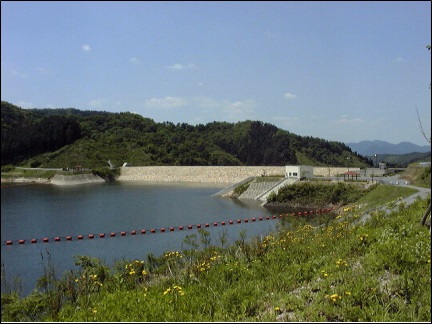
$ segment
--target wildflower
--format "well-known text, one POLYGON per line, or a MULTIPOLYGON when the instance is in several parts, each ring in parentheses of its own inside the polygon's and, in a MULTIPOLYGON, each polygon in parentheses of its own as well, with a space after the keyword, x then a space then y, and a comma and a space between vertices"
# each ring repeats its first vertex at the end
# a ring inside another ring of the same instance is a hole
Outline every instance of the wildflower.
POLYGON ((367 234, 360 234, 362 235, 358 235, 358 237, 360 240, 361 241, 366 241, 366 240, 368 236, 367 234))
POLYGON ((145 270, 142 270, 142 275, 144 276, 148 274, 149 273, 145 270))
POLYGON ((345 294, 347 295, 351 295, 351 292, 346 291, 345 294))

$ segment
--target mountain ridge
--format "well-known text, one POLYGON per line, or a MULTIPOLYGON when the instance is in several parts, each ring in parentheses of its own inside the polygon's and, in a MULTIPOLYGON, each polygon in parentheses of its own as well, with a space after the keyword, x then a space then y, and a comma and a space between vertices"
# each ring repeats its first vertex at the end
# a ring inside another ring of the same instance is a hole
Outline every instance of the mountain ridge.
POLYGON ((393 144, 385 141, 377 140, 372 141, 368 140, 363 140, 365 141, 345 143, 352 151, 365 156, 373 156, 376 154, 405 154, 417 152, 422 153, 426 153, 431 151, 431 146, 429 145, 420 146, 407 141, 401 142, 397 144, 393 144))

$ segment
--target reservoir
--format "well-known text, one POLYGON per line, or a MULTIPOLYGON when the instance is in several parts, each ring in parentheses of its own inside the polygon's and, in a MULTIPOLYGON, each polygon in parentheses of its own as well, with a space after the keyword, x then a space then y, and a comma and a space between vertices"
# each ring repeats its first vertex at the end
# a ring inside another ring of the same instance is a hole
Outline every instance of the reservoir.
MULTIPOLYGON (((248 238, 267 234, 275 229, 279 221, 270 217, 273 213, 254 202, 248 203, 232 199, 211 196, 226 186, 220 183, 156 183, 136 181, 120 181, 110 184, 104 183, 64 186, 57 186, 50 184, 39 184, 6 186, 2 183, 1 196, 1 259, 6 281, 10 283, 17 277, 21 280, 22 295, 26 295, 36 287, 37 279, 41 277, 49 258, 59 278, 66 270, 75 269, 74 257, 79 255, 100 258, 108 265, 112 265, 118 260, 146 260, 149 253, 159 256, 168 251, 180 251, 191 247, 184 244, 184 240, 188 235, 195 234, 199 237, 197 225, 209 232, 212 245, 220 245, 220 235, 227 235, 227 244, 231 244, 240 237, 240 233, 244 232, 248 238), (37 239, 37 243, 30 243, 31 239, 37 239), (48 238, 50 242, 43 242, 43 238, 48 238), (24 244, 18 244, 19 240, 25 240, 24 244), (94 235, 94 239, 89 239, 89 235, 94 235), (10 245, 5 243, 12 240, 10 245), (60 240, 54 241, 57 236, 60 240)), ((2 291, 6 287, 2 280, 2 291)))

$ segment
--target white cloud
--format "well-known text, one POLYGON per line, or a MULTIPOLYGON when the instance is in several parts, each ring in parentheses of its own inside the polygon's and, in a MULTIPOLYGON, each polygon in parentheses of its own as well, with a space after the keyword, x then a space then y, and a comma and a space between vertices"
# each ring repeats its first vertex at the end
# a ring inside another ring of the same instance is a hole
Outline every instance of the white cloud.
POLYGON ((240 100, 233 102, 229 102, 231 101, 223 100, 222 103, 223 110, 227 113, 236 115, 249 113, 253 111, 256 106, 256 104, 254 100, 240 100))
POLYGON ((101 99, 94 99, 90 101, 89 105, 94 108, 97 108, 102 106, 103 104, 103 100, 101 99))
POLYGON ((168 69, 179 70, 188 69, 192 69, 196 67, 196 65, 191 63, 187 64, 183 64, 175 63, 175 64, 168 66, 165 67, 168 69))
POLYGON ((134 57, 133 57, 129 59, 130 62, 134 64, 140 64, 141 62, 138 58, 134 57))
POLYGON ((82 45, 82 49, 84 52, 88 52, 92 49, 91 48, 89 45, 85 44, 86 45, 82 45))
POLYGON ((275 121, 275 123, 279 124, 284 127, 293 126, 299 123, 300 118, 295 116, 291 117, 281 116, 275 116, 271 119, 275 121))
POLYGON ((337 124, 354 124, 363 123, 364 121, 363 119, 359 118, 350 118, 343 116, 337 120, 336 121, 337 124))
POLYGON ((187 105, 188 101, 184 98, 167 96, 168 97, 160 98, 153 98, 145 100, 145 104, 147 107, 158 108, 172 108, 179 107, 187 105))
POLYGON ((288 99, 295 99, 296 97, 296 95, 288 92, 284 94, 284 97, 288 99))
POLYGON ((15 70, 12 70, 12 75, 18 77, 23 78, 27 78, 28 76, 26 74, 19 72, 15 70))
POLYGON ((34 108, 34 104, 31 102, 21 101, 17 101, 19 102, 15 102, 14 105, 15 105, 22 108, 34 108))

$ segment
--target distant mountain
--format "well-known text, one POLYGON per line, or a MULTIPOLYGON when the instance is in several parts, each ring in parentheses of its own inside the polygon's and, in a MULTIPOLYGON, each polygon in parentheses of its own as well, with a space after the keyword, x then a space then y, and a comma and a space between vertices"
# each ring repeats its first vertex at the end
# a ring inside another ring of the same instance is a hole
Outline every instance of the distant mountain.
POLYGON ((431 145, 420 146, 409 142, 402 142, 398 144, 392 144, 384 141, 376 140, 374 141, 363 141, 356 143, 346 143, 347 146, 351 148, 352 151, 364 156, 373 156, 376 154, 406 154, 416 152, 425 153, 431 151, 431 145))

